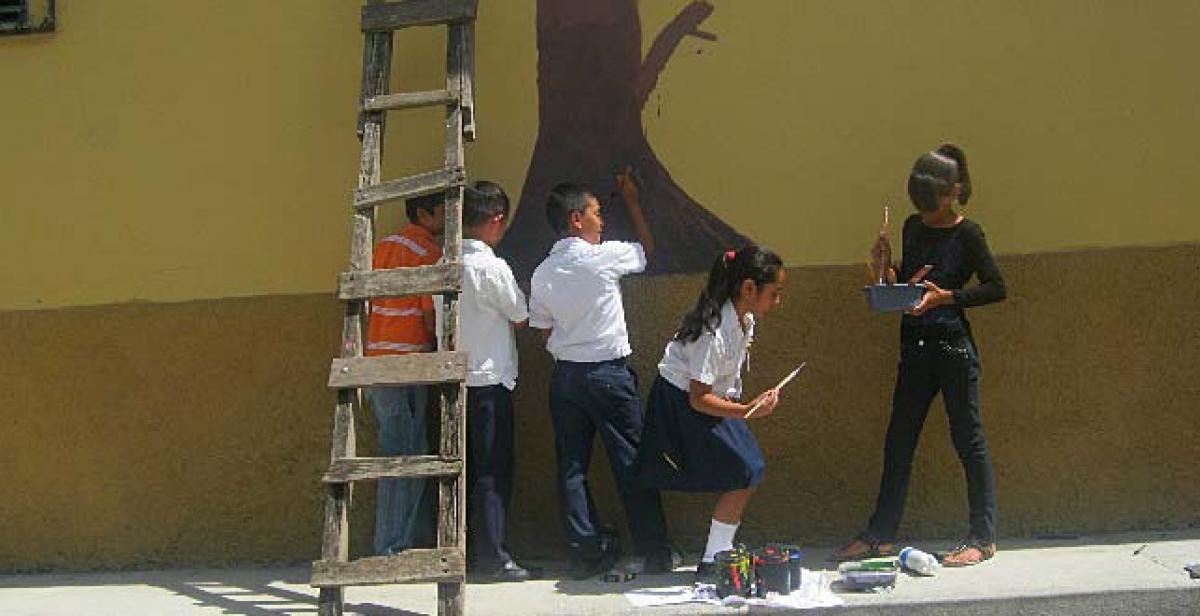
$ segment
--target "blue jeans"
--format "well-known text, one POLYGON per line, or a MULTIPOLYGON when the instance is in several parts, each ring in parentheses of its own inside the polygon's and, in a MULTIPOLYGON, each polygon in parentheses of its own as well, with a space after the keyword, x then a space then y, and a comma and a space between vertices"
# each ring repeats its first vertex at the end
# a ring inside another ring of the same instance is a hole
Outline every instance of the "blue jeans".
MULTIPOLYGON (((374 552, 378 555, 390 554, 419 545, 430 545, 432 541, 432 498, 426 498, 427 479, 380 479, 378 483, 374 552)), ((379 456, 427 455, 429 451, 427 440, 427 404, 428 388, 424 386, 376 387, 366 389, 366 396, 377 422, 379 434, 379 456)))

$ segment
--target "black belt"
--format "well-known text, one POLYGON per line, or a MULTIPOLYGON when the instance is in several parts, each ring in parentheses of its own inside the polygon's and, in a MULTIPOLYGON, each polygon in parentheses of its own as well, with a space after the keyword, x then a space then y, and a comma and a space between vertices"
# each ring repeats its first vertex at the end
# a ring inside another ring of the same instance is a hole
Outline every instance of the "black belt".
POLYGON ((562 365, 565 367, 579 367, 596 366, 609 365, 624 366, 627 364, 626 357, 622 357, 613 359, 594 362, 580 362, 564 360, 555 360, 556 365, 562 365))
POLYGON ((939 325, 935 326, 906 327, 901 330, 901 342, 905 344, 916 342, 921 340, 942 341, 955 341, 970 337, 970 331, 966 327, 955 325, 939 325))

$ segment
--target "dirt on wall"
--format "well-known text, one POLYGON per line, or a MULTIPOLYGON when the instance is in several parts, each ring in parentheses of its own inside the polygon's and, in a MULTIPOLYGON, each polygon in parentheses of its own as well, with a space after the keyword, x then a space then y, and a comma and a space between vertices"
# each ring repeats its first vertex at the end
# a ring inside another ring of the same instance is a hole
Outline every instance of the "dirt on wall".
MULTIPOLYGON (((0 436, 0 520, 0 571, 306 561, 317 557, 323 501, 319 478, 327 464, 333 397, 324 385, 337 346, 341 307, 330 295, 108 306, 0 313, 0 398, 4 411, 0 436)), ((983 415, 997 473, 1000 535, 1200 526, 1195 401, 1200 398, 1200 333, 1193 316, 1200 299, 1200 245, 1002 257, 1011 299, 971 312, 983 360, 983 415)), ((897 318, 867 313, 860 295, 861 266, 790 269, 784 305, 760 324, 747 385, 752 391, 768 386, 800 358, 812 366, 787 391, 776 415, 753 424, 768 458, 768 474, 742 524, 745 540, 786 539, 807 543, 836 541, 860 529, 874 500, 897 351, 897 318)), ((560 547, 554 480, 553 440, 547 408, 548 357, 533 336, 520 337, 522 367, 517 396, 518 430, 517 487, 511 519, 511 542, 519 554, 554 556, 560 547)), ((966 524, 966 493, 939 402, 934 405, 917 457, 903 533, 910 537, 962 537, 966 524)), ((702 284, 697 275, 629 279, 625 291, 636 367, 646 390, 666 339, 702 284)), ((669 494, 666 501, 671 529, 681 547, 700 548, 712 504, 711 496, 669 494)), ((373 486, 366 482, 356 493, 351 527, 356 554, 370 543, 373 486)), ((603 454, 594 459, 592 478, 603 515, 621 520, 603 454)), ((372 452, 374 431, 366 414, 359 417, 360 452, 372 452)))

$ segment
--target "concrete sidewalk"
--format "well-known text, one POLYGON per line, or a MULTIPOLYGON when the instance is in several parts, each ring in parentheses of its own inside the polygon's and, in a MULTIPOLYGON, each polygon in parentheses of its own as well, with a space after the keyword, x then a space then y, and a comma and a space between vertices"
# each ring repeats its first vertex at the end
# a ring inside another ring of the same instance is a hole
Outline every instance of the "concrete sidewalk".
MULTIPOLYGON (((944 570, 935 578, 902 577, 893 591, 872 594, 839 593, 847 605, 820 611, 841 614, 1200 614, 1200 580, 1190 579, 1183 565, 1200 560, 1200 528, 1188 531, 1120 534, 1049 540, 1005 541, 995 560, 970 569, 944 570)), ((307 586, 308 567, 300 567, 0 576, 0 615, 48 614, 236 614, 256 616, 315 613, 315 590, 307 586)), ((691 573, 682 569, 674 574, 647 576, 626 584, 550 579, 520 584, 468 585, 468 609, 470 614, 630 614, 659 615, 744 613, 748 610, 701 605, 673 606, 634 610, 621 593, 631 588, 672 586, 690 582, 691 573)), ((347 590, 347 612, 358 614, 387 615, 436 614, 434 585, 355 587, 347 590)), ((827 549, 810 548, 806 568, 820 568, 827 549)), ((934 549, 948 546, 933 542, 919 547, 934 549)))

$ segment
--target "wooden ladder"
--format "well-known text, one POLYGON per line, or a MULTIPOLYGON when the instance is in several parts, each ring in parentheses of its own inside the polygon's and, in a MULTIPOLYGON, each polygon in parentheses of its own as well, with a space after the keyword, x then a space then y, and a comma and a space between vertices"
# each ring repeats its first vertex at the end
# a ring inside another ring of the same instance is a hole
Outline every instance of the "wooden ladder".
POLYGON ((463 140, 474 140, 472 77, 477 0, 369 0, 362 9, 361 26, 365 38, 359 132, 362 145, 357 189, 353 196, 353 227, 350 271, 339 274, 338 298, 346 302, 340 358, 334 359, 328 384, 337 391, 330 467, 322 480, 327 490, 321 560, 313 562, 311 585, 320 589, 319 614, 330 615, 343 613, 345 585, 438 582, 438 614, 447 616, 465 613, 465 396, 466 354, 458 350, 458 294, 461 288, 462 195, 465 182, 463 140), (434 549, 409 549, 397 555, 349 560, 348 517, 353 482, 385 478, 438 478, 438 546, 434 549), (440 443, 436 456, 356 457, 354 417, 362 405, 362 387, 421 384, 436 388, 440 414, 440 443), (444 255, 437 265, 385 270, 371 270, 376 206, 437 192, 446 193, 444 255), (443 317, 438 334, 438 352, 390 356, 363 357, 363 330, 372 298, 442 294, 443 317), (379 179, 386 111, 443 105, 446 110, 445 157, 442 169, 387 182, 379 179), (394 31, 410 26, 448 25, 445 90, 394 94, 388 92, 394 31))

